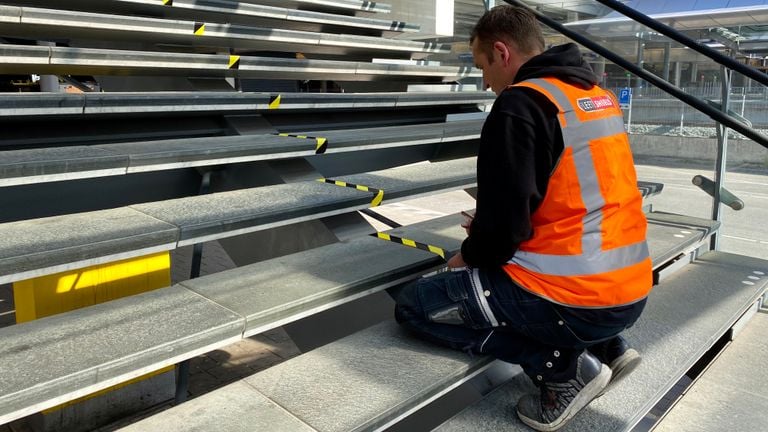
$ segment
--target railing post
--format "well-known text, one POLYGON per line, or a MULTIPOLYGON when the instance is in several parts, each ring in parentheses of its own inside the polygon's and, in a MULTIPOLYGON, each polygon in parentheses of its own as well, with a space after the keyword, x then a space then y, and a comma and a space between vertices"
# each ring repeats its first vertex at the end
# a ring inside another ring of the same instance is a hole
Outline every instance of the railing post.
MULTIPOLYGON (((722 209, 720 191, 724 187, 727 161, 728 133, 728 128, 718 122, 716 126, 718 143, 717 162, 716 162, 714 178, 715 183, 712 216, 712 219, 716 221, 722 221, 722 209)), ((721 73, 722 81, 721 88, 722 92, 721 101, 721 110, 727 114, 730 98, 732 71, 721 65, 721 73)), ((710 250, 719 250, 721 234, 719 229, 712 238, 710 246, 710 250)))

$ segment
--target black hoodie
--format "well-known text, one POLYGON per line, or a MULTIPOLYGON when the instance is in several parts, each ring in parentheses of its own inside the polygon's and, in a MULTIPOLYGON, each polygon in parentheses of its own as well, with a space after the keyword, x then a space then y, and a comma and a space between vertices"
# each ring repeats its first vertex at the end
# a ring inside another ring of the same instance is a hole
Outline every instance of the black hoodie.
MULTIPOLYGON (((513 87, 503 91, 496 100, 482 130, 477 165, 478 194, 476 215, 471 224, 470 234, 463 243, 461 250, 464 261, 472 267, 489 268, 502 266, 512 257, 522 242, 530 238, 532 234, 531 217, 541 203, 546 193, 550 176, 563 150, 563 138, 557 118, 557 107, 546 97, 531 88, 513 87)), ((552 77, 589 89, 597 83, 597 79, 589 66, 582 58, 577 45, 571 43, 551 48, 522 65, 515 78, 515 83, 533 78, 552 77)))
MULTIPOLYGON (((523 87, 513 87, 503 91, 496 100, 482 130, 478 157, 477 178, 478 182, 477 211, 470 227, 470 233, 461 248, 463 258, 469 266, 481 268, 498 268, 512 257, 522 242, 530 238, 532 234, 531 217, 541 203, 546 193, 550 176, 556 165, 564 148, 562 135, 557 117, 558 110, 550 100, 537 91, 523 87)), ((568 44, 552 48, 526 62, 517 73, 514 83, 533 78, 552 77, 589 89, 596 85, 597 80, 589 65, 582 59, 577 45, 568 44)), ((557 307, 558 312, 574 331, 589 340, 595 325, 619 329, 636 322, 646 303, 644 299, 633 304, 603 309, 590 309, 557 307)))

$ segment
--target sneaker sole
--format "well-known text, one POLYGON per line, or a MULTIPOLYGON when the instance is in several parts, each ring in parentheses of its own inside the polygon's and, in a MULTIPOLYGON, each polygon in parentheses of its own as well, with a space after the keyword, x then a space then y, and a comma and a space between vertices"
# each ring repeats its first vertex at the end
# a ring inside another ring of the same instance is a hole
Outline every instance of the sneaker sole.
POLYGON ((611 369, 606 365, 602 363, 600 373, 587 384, 578 394, 571 403, 561 415, 551 423, 547 424, 540 423, 521 414, 518 409, 517 413, 522 422, 530 427, 539 431, 546 432, 555 431, 562 427, 574 416, 585 407, 600 394, 607 386, 611 380, 612 374, 611 369))
POLYGON ((641 362, 641 358, 639 354, 636 350, 630 348, 621 356, 615 359, 609 366, 613 373, 609 383, 597 397, 600 397, 613 387, 637 368, 641 362))

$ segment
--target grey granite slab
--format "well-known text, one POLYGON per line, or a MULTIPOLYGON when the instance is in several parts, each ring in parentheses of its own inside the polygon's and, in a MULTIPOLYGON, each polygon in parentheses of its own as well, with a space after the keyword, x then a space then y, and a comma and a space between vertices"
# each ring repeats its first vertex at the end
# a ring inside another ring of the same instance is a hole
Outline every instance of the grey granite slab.
MULTIPOLYGON (((719 252, 710 252, 666 279, 652 291, 645 310, 639 321, 624 333, 627 339, 642 354, 643 362, 636 370, 602 397, 594 401, 561 430, 566 431, 621 431, 631 429, 700 357, 717 341, 768 286, 768 261, 719 252)), ((514 407, 520 396, 531 390, 530 383, 513 380, 480 402, 468 408, 439 428, 440 432, 503 430, 508 431, 530 431, 517 419, 514 407)))
MULTIPOLYGON (((277 136, 272 133, 259 135, 189 138, 54 148, 7 151, 0 162, 0 185, 62 180, 94 176, 93 171, 99 171, 99 175, 119 175, 127 172, 169 169, 174 168, 315 155, 317 148, 317 140, 277 136)), ((446 123, 437 124, 330 131, 299 132, 292 134, 326 138, 329 147, 327 152, 352 151, 361 148, 374 148, 442 142, 446 123)))
POLYGON ((468 136, 479 138, 482 121, 456 121, 458 122, 429 123, 425 124, 332 131, 316 131, 302 132, 302 134, 312 136, 319 136, 327 138, 329 143, 329 152, 350 147, 387 147, 399 145, 412 145, 452 141, 458 138, 464 138, 468 136))
POLYGON ((397 107, 405 107, 417 105, 439 105, 459 103, 471 105, 475 104, 486 105, 492 104, 495 100, 496 96, 493 92, 483 91, 465 91, 457 92, 423 92, 403 93, 398 98, 397 107))
POLYGON ((244 321, 242 317, 182 287, 177 286, 156 290, 37 320, 0 329, 0 338, 3 342, 0 351, 0 423, 49 407, 83 394, 100 389, 148 371, 157 369, 241 338, 244 321))
MULTIPOLYGON (((657 222, 653 212, 649 217, 647 237, 654 268, 658 267, 675 257, 687 248, 697 243, 710 233, 713 223, 709 220, 686 216, 666 214, 660 214, 658 220, 667 221, 663 223, 657 222)), ((466 218, 459 214, 455 214, 411 225, 386 231, 389 234, 440 247, 452 254, 459 251, 466 234, 461 225, 466 218)))
POLYGON ((401 93, 397 92, 379 92, 374 93, 286 93, 282 95, 280 107, 285 109, 340 108, 395 108, 398 97, 401 93))
POLYGON ((749 322, 747 326, 729 346, 725 349, 693 384, 653 430, 661 432, 738 431, 757 430, 765 425, 768 402, 768 395, 765 390, 765 384, 768 380, 768 370, 765 366, 765 362, 768 357, 768 314, 758 313, 749 322))
MULTIPOLYGON (((181 228, 180 241, 186 241, 218 238, 257 230, 267 226, 271 227, 369 207, 374 197, 374 193, 313 181, 240 190, 131 206, 131 208, 181 228)), ((365 174, 333 178, 350 183, 384 190, 384 201, 467 187, 474 186, 474 158, 396 168, 365 174)))
POLYGON ((312 4, 335 8, 344 9, 360 10, 363 11, 381 13, 390 13, 392 9, 391 4, 376 1, 374 2, 367 0, 292 0, 292 3, 305 4, 312 4))
POLYGON ((161 414, 149 417, 119 430, 124 432, 169 431, 204 432, 214 431, 243 432, 265 431, 276 432, 315 432, 313 429, 288 413, 279 406, 262 395, 251 386, 241 381, 237 381, 218 390, 172 408, 174 415, 161 414), (231 415, 235 410, 239 415, 231 415))
POLYGON ((467 236, 465 230, 460 226, 466 218, 460 214, 454 214, 386 231, 388 234, 443 248, 449 255, 460 251, 461 245, 463 241, 467 236))
POLYGON ((0 283, 16 280, 15 275, 31 271, 59 266, 144 249, 160 247, 175 243, 178 238, 178 228, 129 208, 115 209, 29 220, 0 224, 0 283))
POLYGON ((664 214, 647 213, 648 223, 647 240, 653 263, 654 270, 684 251, 704 239, 710 234, 713 227, 713 221, 688 216, 664 214))
POLYGON ((161 19, 137 16, 25 7, 21 19, 21 25, 38 26, 41 31, 66 31, 70 35, 84 38, 121 39, 128 37, 135 40, 144 40, 153 39, 159 42, 191 41, 195 39, 201 44, 212 46, 234 45, 243 48, 265 48, 272 47, 282 50, 290 50, 295 46, 303 46, 303 52, 314 52, 323 47, 340 47, 351 49, 441 53, 446 54, 450 53, 450 45, 379 37, 294 30, 289 30, 278 27, 258 27, 253 25, 223 24, 207 20, 204 33, 198 34, 193 33, 195 20, 161 19))
MULTIPOLYGON (((277 94, 263 93, 209 92, 194 92, 114 93, 59 94, 27 93, 5 95, 0 102, 0 114, 4 116, 90 114, 99 114, 193 112, 215 111, 230 112, 246 111, 250 113, 257 111, 268 111, 270 98, 277 94)), ((344 94, 324 93, 282 93, 280 109, 286 110, 322 108, 326 109, 339 108, 384 108, 413 107, 439 105, 466 105, 492 103, 495 95, 488 92, 419 92, 413 93, 385 92, 383 93, 348 93, 344 94)), ((47 51, 43 47, 39 47, 47 55, 47 51)))
POLYGON ((228 112, 245 110, 251 112, 255 110, 268 110, 270 95, 265 93, 209 92, 169 92, 135 93, 125 92, 127 93, 88 93, 84 94, 85 102, 84 114, 108 114, 158 112, 166 113, 173 112, 222 111, 228 112))
POLYGON ((131 208, 176 226, 181 229, 180 240, 212 238, 234 235, 240 232, 254 231, 261 227, 283 225, 305 218, 316 218, 322 215, 337 213, 367 207, 373 198, 372 193, 311 181, 240 190, 131 206, 131 208))
POLYGON ((718 230, 721 224, 717 221, 672 213, 662 212, 651 212, 646 215, 649 222, 660 225, 664 225, 676 227, 682 229, 695 230, 703 232, 706 235, 710 234, 718 230))
POLYGON ((293 21, 299 21, 356 27, 403 32, 418 32, 420 29, 420 25, 397 21, 377 19, 365 17, 353 16, 348 16, 337 14, 318 13, 313 11, 293 10, 288 9, 287 19, 293 21))
POLYGON ((299 356, 242 380, 315 429, 321 432, 363 430, 373 430, 404 414, 412 407, 443 391, 449 386, 489 363, 486 357, 471 357, 464 353, 438 347, 416 340, 393 322, 385 322, 299 356))
POLYGON ((381 290, 393 284, 414 278, 439 265, 443 260, 431 253, 387 242, 371 237, 362 237, 329 245, 184 282, 184 286, 246 317, 246 335, 258 333, 309 313, 325 309, 358 296, 381 290))
POLYGON ((22 9, 18 7, 12 6, 0 6, 0 23, 8 23, 17 24, 21 22, 22 9))
POLYGON ((81 114, 83 110, 85 98, 83 94, 49 93, 6 93, 0 100, 0 114, 4 117, 9 116, 32 115, 46 115, 53 114, 58 115, 77 114, 81 114))
POLYGON ((479 139, 479 137, 485 120, 463 120, 461 121, 456 121, 445 123, 443 140, 449 140, 456 137, 464 137, 471 136, 479 139))
POLYGON ((349 48, 357 48, 369 50, 397 51, 401 52, 422 53, 432 53, 447 54, 451 52, 451 48, 449 44, 443 43, 424 42, 416 41, 406 41, 398 39, 392 39, 368 36, 349 35, 328 33, 316 33, 319 37, 318 45, 323 46, 335 46, 349 48))
POLYGON ((0 160, 0 179, 10 179, 26 177, 52 177, 70 174, 74 176, 81 175, 88 171, 111 170, 115 172, 124 172, 128 164, 128 158, 92 146, 73 146, 69 147, 50 148, 4 151, 0 160))
POLYGON ((439 143, 442 137, 442 124, 427 124, 415 126, 400 126, 329 131, 316 131, 302 132, 303 135, 326 137, 328 141, 328 152, 347 151, 351 148, 376 146, 377 147, 387 147, 406 142, 411 143, 439 143))
POLYGON ((335 178, 346 182, 384 190, 384 204, 388 200, 406 197, 412 197, 424 194, 473 187, 476 183, 476 158, 461 159, 400 167, 363 174, 352 175, 335 178))
POLYGON ((186 164, 188 166, 214 164, 222 160, 258 160, 293 157, 301 155, 306 156, 315 154, 316 144, 314 140, 304 140, 268 135, 251 135, 243 136, 209 137, 114 144, 100 146, 103 150, 130 158, 130 169, 155 165, 160 169, 165 165, 177 166, 186 164))

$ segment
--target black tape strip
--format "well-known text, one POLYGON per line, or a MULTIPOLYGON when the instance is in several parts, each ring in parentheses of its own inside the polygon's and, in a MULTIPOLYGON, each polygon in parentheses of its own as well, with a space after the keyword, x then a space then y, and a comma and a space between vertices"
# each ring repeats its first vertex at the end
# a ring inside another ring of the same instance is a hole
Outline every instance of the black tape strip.
POLYGON ((385 233, 379 232, 374 235, 380 239, 400 244, 406 246, 411 247, 430 252, 437 255, 446 260, 445 253, 443 249, 436 246, 430 245, 412 240, 392 235, 385 233))

